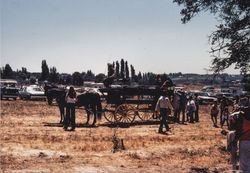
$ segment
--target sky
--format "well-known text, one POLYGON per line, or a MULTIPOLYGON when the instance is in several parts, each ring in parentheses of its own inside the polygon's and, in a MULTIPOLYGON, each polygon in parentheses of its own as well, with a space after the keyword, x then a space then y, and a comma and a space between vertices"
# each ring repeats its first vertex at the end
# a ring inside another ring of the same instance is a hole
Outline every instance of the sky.
MULTIPOLYGON (((208 37, 214 29, 217 22, 212 14, 201 14, 197 16, 190 22, 186 24, 181 23, 180 7, 173 3, 172 0, 68 0, 0 0, 1 4, 1 40, 0 44, 1 60, 1 67, 8 63, 14 71, 26 67, 29 72, 41 72, 41 61, 45 59, 49 67, 55 66, 59 73, 72 73, 76 71, 81 72, 91 70, 96 74, 101 73, 107 73, 107 63, 123 59, 134 66, 136 72, 171 73, 179 72, 186 73, 196 73, 205 74, 211 63, 212 58, 209 52, 210 48, 208 37)), ((232 69, 224 71, 228 73, 237 74, 238 72, 232 69)))

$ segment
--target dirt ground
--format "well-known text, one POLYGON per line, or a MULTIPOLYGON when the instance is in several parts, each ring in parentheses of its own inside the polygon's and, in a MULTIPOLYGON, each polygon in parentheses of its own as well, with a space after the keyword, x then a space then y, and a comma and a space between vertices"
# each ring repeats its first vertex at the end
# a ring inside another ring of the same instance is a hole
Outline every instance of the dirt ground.
POLYGON ((55 106, 49 106, 44 101, 1 100, 0 141, 0 172, 13 172, 17 173, 22 172, 38 173, 43 172, 65 172, 104 173, 108 172, 111 173, 120 172, 124 173, 135 172, 149 173, 154 172, 198 172, 230 172, 229 156, 225 149, 225 137, 221 133, 221 128, 213 128, 209 115, 209 106, 201 106, 199 123, 183 125, 170 123, 171 132, 167 134, 158 134, 157 130, 160 122, 154 121, 145 124, 138 120, 129 127, 119 128, 111 126, 104 118, 99 123, 98 127, 92 128, 84 126, 86 119, 85 114, 83 109, 76 109, 76 117, 77 127, 75 131, 64 131, 62 127, 59 123, 59 109, 55 106), (112 138, 115 133, 117 137, 124 139, 125 149, 114 153, 112 151, 113 145, 112 138))

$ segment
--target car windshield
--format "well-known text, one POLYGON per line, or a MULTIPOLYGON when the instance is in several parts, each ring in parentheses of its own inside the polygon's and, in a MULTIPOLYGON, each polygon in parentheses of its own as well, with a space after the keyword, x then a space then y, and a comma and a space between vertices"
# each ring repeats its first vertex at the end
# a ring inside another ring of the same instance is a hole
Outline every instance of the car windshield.
POLYGON ((16 85, 16 83, 2 83, 1 85, 8 87, 15 87, 16 85))

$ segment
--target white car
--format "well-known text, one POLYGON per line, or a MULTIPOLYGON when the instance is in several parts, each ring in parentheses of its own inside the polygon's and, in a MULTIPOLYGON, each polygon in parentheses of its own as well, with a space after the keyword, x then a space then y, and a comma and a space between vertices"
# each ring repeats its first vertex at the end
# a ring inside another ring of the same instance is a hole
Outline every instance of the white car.
POLYGON ((215 97, 212 97, 209 93, 205 92, 198 92, 196 93, 198 96, 198 100, 199 104, 210 103, 215 103, 213 102, 217 101, 219 100, 215 97))
POLYGON ((19 95, 20 99, 35 100, 46 100, 46 97, 44 89, 42 87, 35 85, 29 85, 31 86, 26 86, 22 87, 20 91, 19 90, 19 95))

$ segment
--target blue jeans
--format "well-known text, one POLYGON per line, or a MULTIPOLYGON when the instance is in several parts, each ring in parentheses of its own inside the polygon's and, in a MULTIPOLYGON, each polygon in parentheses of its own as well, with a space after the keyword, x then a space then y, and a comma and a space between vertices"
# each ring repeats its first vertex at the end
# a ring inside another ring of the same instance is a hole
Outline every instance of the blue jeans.
POLYGON ((167 121, 168 114, 167 113, 167 109, 165 108, 160 108, 160 115, 161 119, 160 123, 159 132, 162 132, 163 130, 163 124, 168 132, 169 128, 167 121))
POLYGON ((75 104, 73 103, 66 103, 66 115, 64 123, 64 128, 66 128, 71 124, 72 129, 76 128, 75 127, 75 104))

